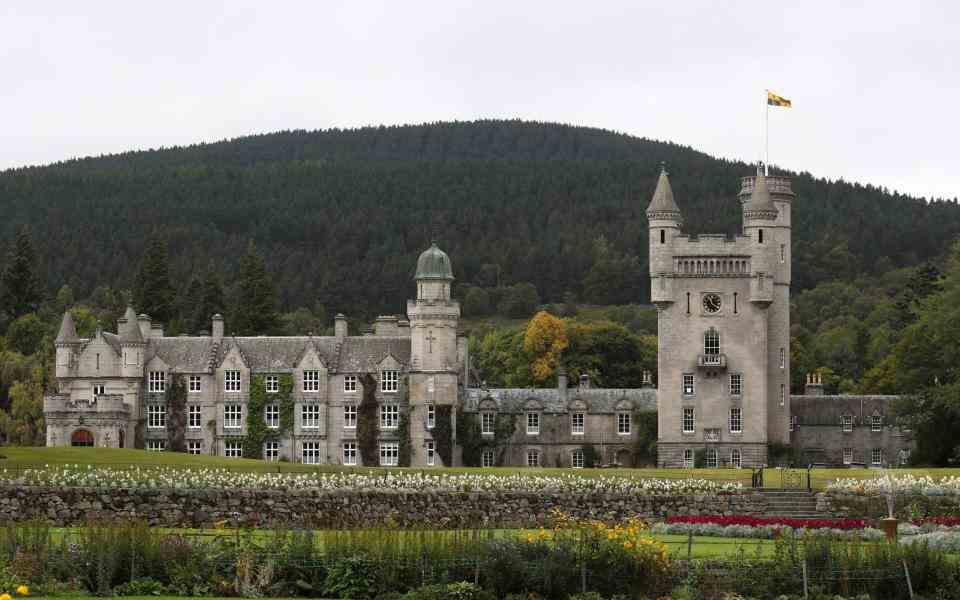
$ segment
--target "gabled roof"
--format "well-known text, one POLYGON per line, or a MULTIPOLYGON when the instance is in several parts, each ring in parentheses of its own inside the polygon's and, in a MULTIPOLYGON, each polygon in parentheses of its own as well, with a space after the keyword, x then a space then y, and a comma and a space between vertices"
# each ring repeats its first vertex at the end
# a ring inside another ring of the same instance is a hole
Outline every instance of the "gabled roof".
POLYGON ((175 372, 186 373, 195 373, 208 372, 210 367, 209 361, 210 353, 214 345, 214 340, 210 337, 201 336, 197 337, 178 337, 150 338, 145 358, 145 364, 156 355, 175 372))
POLYGON ((128 343, 142 343, 143 339, 139 325, 136 313, 132 307, 128 305, 123 318, 118 321, 118 332, 121 342, 128 343))
POLYGON ((497 402, 498 411, 509 413, 522 413, 530 400, 534 400, 542 404, 545 413, 568 413, 570 403, 580 401, 587 405, 589 413, 615 413, 620 404, 625 401, 632 405, 635 410, 657 410, 657 390, 650 388, 616 389, 592 388, 587 389, 571 388, 566 391, 566 398, 562 396, 557 388, 532 389, 528 388, 468 388, 464 395, 464 409, 468 412, 477 412, 479 403, 488 397, 497 402))
POLYGON ((63 316, 60 328, 57 337, 55 338, 55 342, 74 342, 79 341, 71 313, 68 309, 63 316))
POLYGON ((398 362, 410 368, 411 342, 411 337, 362 336, 344 338, 340 350, 338 371, 346 373, 359 372, 376 372, 378 366, 384 358, 391 354, 398 362))
POLYGON ((851 416, 857 418, 861 424, 866 422, 875 412, 893 418, 893 404, 901 396, 889 395, 818 395, 814 396, 790 395, 791 414, 796 417, 799 425, 823 425, 840 426, 842 416, 851 416))

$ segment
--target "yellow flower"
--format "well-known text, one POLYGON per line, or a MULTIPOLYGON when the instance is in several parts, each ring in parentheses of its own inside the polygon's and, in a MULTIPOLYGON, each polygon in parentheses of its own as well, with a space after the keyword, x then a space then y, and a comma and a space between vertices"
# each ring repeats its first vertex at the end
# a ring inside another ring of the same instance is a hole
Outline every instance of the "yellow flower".
POLYGON ((16 588, 16 594, 17 594, 21 596, 29 596, 29 590, 28 586, 24 585, 21 585, 16 588))
POLYGON ((0 595, 0 600, 12 600, 12 599, 11 595, 7 593, 2 593, 4 594, 0 595))

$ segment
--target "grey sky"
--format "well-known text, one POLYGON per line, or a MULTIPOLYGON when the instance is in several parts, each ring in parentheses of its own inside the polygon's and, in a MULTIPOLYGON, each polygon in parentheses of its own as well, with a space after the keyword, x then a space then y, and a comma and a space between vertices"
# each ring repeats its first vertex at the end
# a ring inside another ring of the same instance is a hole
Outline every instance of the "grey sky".
POLYGON ((771 109, 771 162, 820 176, 872 183, 919 196, 960 197, 960 117, 960 3, 886 2, 609 2, 436 1, 352 2, 35 2, 0 5, 0 68, 5 84, 0 99, 0 168, 49 162, 72 157, 206 141, 289 128, 319 128, 495 117, 546 120, 595 126, 685 144, 715 155, 754 161, 760 155, 764 88, 769 88, 794 101, 793 109, 771 109))

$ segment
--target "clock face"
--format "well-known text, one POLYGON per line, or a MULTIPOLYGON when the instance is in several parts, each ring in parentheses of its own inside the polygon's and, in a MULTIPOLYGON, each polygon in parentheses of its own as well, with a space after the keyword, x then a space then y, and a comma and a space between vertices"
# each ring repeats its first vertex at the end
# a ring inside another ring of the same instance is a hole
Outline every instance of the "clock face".
POLYGON ((710 294, 706 294, 703 298, 703 306, 706 313, 717 313, 720 309, 722 304, 721 297, 717 294, 712 293, 710 294))

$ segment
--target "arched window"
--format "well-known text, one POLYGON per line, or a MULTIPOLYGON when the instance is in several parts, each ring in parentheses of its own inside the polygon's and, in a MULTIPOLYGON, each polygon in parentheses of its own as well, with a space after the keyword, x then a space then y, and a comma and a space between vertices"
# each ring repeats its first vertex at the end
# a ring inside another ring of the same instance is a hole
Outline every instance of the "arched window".
POLYGON ((687 304, 687 308, 686 313, 689 315, 691 311, 691 307, 690 303, 691 299, 691 295, 688 291, 686 295, 687 304))
POLYGON ((665 230, 661 229, 660 232, 660 243, 663 244, 665 243, 665 230))
POLYGON ((711 327, 704 334, 704 354, 709 355, 715 355, 720 354, 720 338, 719 333, 716 329, 711 327))
POLYGON ((758 241, 760 244, 764 243, 764 233, 762 229, 758 229, 758 241))

